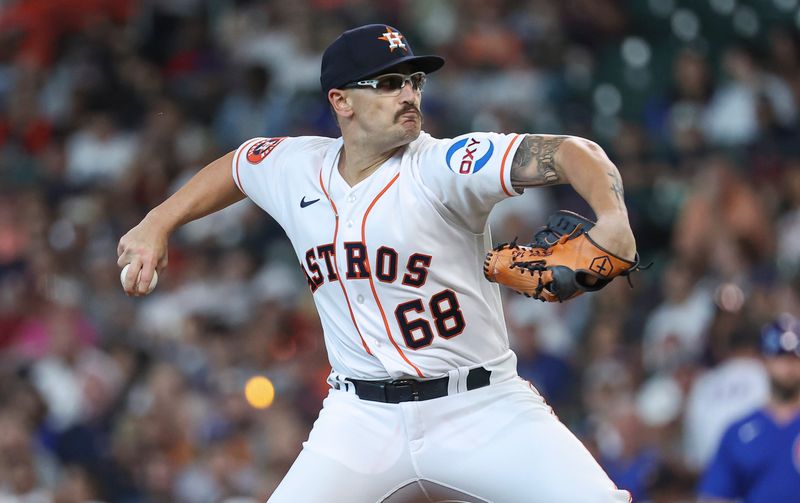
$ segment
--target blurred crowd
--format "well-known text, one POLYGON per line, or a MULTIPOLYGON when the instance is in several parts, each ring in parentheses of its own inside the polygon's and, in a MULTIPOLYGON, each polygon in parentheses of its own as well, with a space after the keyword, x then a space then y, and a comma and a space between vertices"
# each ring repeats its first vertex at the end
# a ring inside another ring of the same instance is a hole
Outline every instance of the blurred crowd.
MULTIPOLYGON (((298 453, 326 394, 329 368, 313 300, 281 228, 248 200, 180 229, 171 241, 169 263, 153 295, 127 298, 119 286, 116 247, 119 237, 204 165, 254 136, 339 135, 318 83, 321 52, 343 29, 370 22, 387 22, 401 29, 418 54, 441 53, 448 64, 430 80, 423 99, 424 129, 441 138, 472 131, 556 133, 583 136, 599 142, 622 172, 628 209, 641 256, 654 267, 596 293, 560 305, 546 305, 504 292, 507 324, 521 375, 536 384, 562 420, 584 441, 618 485, 632 491, 636 501, 688 501, 725 425, 766 400, 769 385, 757 351, 759 327, 784 312, 800 313, 800 3, 796 0, 447 0, 293 0, 0 0, 0 502, 244 503, 265 501, 298 453), (244 383, 257 374, 272 380, 277 394, 270 408, 256 409, 245 400, 244 383)), ((554 208, 590 211, 569 187, 537 190, 498 205, 491 217, 495 242, 530 235, 554 208)))

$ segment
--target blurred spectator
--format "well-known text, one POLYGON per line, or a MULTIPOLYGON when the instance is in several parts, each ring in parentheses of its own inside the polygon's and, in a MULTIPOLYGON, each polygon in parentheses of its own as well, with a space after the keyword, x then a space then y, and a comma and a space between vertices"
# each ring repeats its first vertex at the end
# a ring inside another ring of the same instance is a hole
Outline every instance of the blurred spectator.
POLYGON ((662 286, 664 301, 652 311, 645 324, 643 336, 643 359, 645 367, 648 371, 668 370, 684 362, 697 360, 702 353, 705 345, 705 334, 713 314, 713 306, 712 293, 707 285, 699 281, 689 264, 673 261, 664 269, 662 286))
POLYGON ((714 457, 704 474, 698 490, 702 501, 727 501, 742 500, 750 502, 794 501, 800 492, 800 407, 800 322, 793 316, 786 313, 763 329, 761 346, 771 387, 770 399, 766 405, 734 422, 725 432, 714 457))
POLYGON ((702 122, 706 107, 713 89, 712 71, 706 58, 699 52, 686 47, 677 54, 673 63, 673 86, 666 97, 665 103, 652 103, 649 112, 651 118, 649 122, 654 134, 671 142, 681 152, 697 152, 703 146, 702 122))
POLYGON ((693 266, 714 267, 715 261, 711 260, 718 251, 714 246, 721 245, 733 249, 739 248, 743 254, 742 258, 752 264, 772 252, 772 231, 765 209, 752 185, 743 179, 743 175, 733 164, 731 159, 720 155, 715 155, 705 159, 695 175, 692 188, 685 201, 676 223, 673 236, 675 252, 693 266))
POLYGON ((781 218, 776 224, 777 246, 777 263, 779 270, 788 278, 797 278, 800 273, 800 160, 796 159, 788 165, 783 180, 782 188, 785 192, 785 199, 786 209, 781 218))
POLYGON ((771 114, 778 125, 791 128, 797 120, 796 104, 790 88, 783 80, 759 67, 753 54, 745 47, 732 47, 726 51, 723 57, 724 68, 730 80, 717 89, 711 99, 704 122, 705 132, 712 143, 724 145, 735 145, 751 143, 755 140, 762 126, 759 122, 759 108, 763 107, 764 112, 771 114))
POLYGON ((127 175, 132 164, 137 145, 136 136, 119 131, 112 118, 107 112, 98 112, 89 118, 85 127, 77 131, 67 140, 66 149, 66 179, 74 185, 92 185, 118 181, 127 175))
POLYGON ((509 337, 513 342, 518 360, 518 372, 521 377, 531 382, 548 402, 558 410, 558 406, 563 403, 570 390, 573 373, 569 363, 565 358, 572 348, 573 342, 565 327, 560 321, 557 313, 551 304, 538 303, 531 306, 525 298, 519 297, 517 302, 511 301, 510 305, 518 307, 510 311, 509 327, 509 337))
POLYGON ((52 499, 52 492, 43 485, 37 470, 35 455, 31 445, 32 435, 25 423, 23 418, 9 412, 3 412, 0 416, 0 502, 9 503, 20 501, 35 503, 49 503, 52 499))
POLYGON ((649 445, 646 438, 646 429, 637 415, 634 408, 629 405, 615 410, 607 423, 602 424, 597 428, 598 442, 600 453, 598 461, 618 487, 623 487, 630 491, 634 501, 648 501, 647 485, 660 464, 659 453, 657 449, 649 445))
POLYGON ((221 104, 216 120, 216 133, 221 142, 221 147, 228 150, 232 150, 239 146, 243 141, 256 135, 268 137, 273 136, 279 136, 286 133, 288 127, 287 118, 287 104, 283 101, 284 97, 276 95, 272 88, 272 77, 269 71, 262 67, 256 66, 250 66, 245 70, 239 90, 228 94, 221 104))
MULTIPOLYGON (((319 92, 319 71, 323 47, 318 46, 320 40, 332 40, 340 31, 340 20, 332 18, 317 26, 313 23, 314 13, 308 2, 277 3, 264 5, 255 3, 249 6, 245 5, 239 13, 239 17, 232 19, 230 30, 221 41, 235 58, 247 65, 257 65, 269 69, 279 92, 292 94, 306 92, 319 92)), ((363 8, 366 15, 371 9, 369 4, 363 3, 357 8, 363 8)))
POLYGON ((635 381, 630 371, 623 363, 610 359, 605 359, 594 362, 584 370, 581 388, 584 409, 589 423, 596 423, 612 417, 617 411, 628 407, 633 400, 635 381))
POLYGON ((684 454, 688 468, 701 471, 710 460, 716 449, 720 438, 730 423, 765 403, 769 395, 769 381, 763 365, 758 357, 757 344, 752 328, 744 323, 731 333, 726 346, 728 350, 722 361, 696 378, 693 383, 687 399, 684 421, 684 454))

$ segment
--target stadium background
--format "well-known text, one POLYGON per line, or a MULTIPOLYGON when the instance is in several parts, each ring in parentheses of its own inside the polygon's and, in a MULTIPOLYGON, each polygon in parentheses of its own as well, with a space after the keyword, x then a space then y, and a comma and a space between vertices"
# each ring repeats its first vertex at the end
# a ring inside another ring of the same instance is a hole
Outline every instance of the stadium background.
MULTIPOLYGON (((321 50, 344 29, 367 22, 388 22, 400 28, 420 53, 435 52, 449 61, 430 81, 424 97, 425 130, 442 138, 473 130, 574 134, 594 139, 604 147, 623 175, 629 212, 641 255, 655 267, 633 278, 635 289, 618 280, 602 292, 561 305, 545 305, 508 294, 505 311, 521 374, 535 382, 559 415, 596 455, 615 481, 642 501, 688 501, 717 434, 716 412, 740 406, 764 378, 756 371, 705 400, 692 399, 700 381, 752 353, 761 325, 779 313, 800 311, 800 147, 797 112, 800 95, 800 3, 796 0, 501 0, 429 1, 304 0, 260 2, 245 0, 0 0, 0 502, 263 502, 293 461, 320 407, 329 369, 311 296, 282 230, 248 201, 183 228, 170 244, 170 264, 154 294, 138 299, 125 297, 119 285, 115 246, 120 236, 199 168, 251 136, 338 134, 317 83, 321 50), (244 383, 256 374, 270 378, 276 399, 263 410, 245 401, 244 383)), ((529 235, 554 208, 589 211, 569 188, 535 190, 497 207, 492 217, 495 241, 529 235)))

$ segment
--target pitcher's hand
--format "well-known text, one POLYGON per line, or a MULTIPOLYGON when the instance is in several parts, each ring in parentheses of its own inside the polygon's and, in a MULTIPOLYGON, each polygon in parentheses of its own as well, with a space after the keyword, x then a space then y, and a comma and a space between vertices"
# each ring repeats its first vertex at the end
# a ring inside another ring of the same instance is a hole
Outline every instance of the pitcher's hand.
POLYGON ((123 283, 123 289, 128 295, 139 296, 146 295, 155 270, 162 271, 167 265, 168 233, 147 217, 129 231, 120 239, 117 250, 118 254, 118 265, 121 269, 127 264, 131 264, 123 283))

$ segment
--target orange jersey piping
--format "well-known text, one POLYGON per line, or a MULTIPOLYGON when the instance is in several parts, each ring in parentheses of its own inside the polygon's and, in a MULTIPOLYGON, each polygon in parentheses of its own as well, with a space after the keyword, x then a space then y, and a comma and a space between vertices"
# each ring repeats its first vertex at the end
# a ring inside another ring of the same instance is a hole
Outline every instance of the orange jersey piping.
POLYGON ((517 133, 510 143, 505 152, 501 164, 500 174, 501 184, 502 188, 508 196, 514 196, 514 193, 510 192, 507 187, 505 183, 505 177, 504 175, 507 158, 514 144, 521 135, 517 133))
POLYGON ((351 319, 356 329, 363 346, 365 350, 369 355, 373 356, 373 354, 366 343, 360 331, 350 304, 349 298, 338 270, 338 262, 336 258, 336 245, 338 233, 338 223, 339 219, 338 215, 338 211, 336 207, 328 193, 325 189, 322 176, 322 170, 320 170, 319 180, 320 186, 325 196, 329 202, 333 210, 335 217, 335 227, 333 240, 334 254, 334 266, 337 276, 337 280, 339 283, 347 304, 351 319))
MULTIPOLYGON (((372 275, 372 270, 369 261, 368 253, 365 259, 368 272, 369 283, 375 300, 378 306, 388 338, 402 358, 406 362, 415 370, 419 377, 424 377, 420 369, 411 362, 403 352, 392 336, 390 327, 383 308, 376 291, 372 275)), ((381 191, 369 205, 364 215, 362 222, 361 238, 362 242, 366 246, 365 228, 368 216, 371 210, 377 202, 394 183, 398 179, 400 174, 398 173, 392 179, 381 191)))

